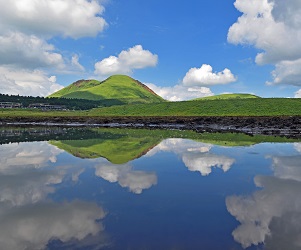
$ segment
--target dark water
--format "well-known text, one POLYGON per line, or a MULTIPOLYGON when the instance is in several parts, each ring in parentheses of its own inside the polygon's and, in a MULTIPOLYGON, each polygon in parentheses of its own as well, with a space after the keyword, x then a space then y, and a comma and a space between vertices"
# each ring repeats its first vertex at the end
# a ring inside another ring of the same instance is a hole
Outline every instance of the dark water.
POLYGON ((0 249, 174 249, 301 249, 301 142, 285 142, 280 138, 272 139, 248 137, 236 135, 198 135, 193 132, 96 129, 92 130, 40 129, 3 129, 1 133, 0 160, 0 249))

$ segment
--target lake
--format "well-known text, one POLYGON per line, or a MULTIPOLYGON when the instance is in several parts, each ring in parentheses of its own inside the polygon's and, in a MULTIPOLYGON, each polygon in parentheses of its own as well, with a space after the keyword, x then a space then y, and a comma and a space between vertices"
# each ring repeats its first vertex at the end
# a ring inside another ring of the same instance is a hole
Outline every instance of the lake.
POLYGON ((280 137, 262 136, 250 136, 242 134, 211 134, 207 133, 199 134, 192 131, 92 128, 48 128, 44 127, 22 128, 0 128, 1 141, 0 150, 0 247, 5 250, 34 249, 231 249, 301 249, 301 143, 280 137))

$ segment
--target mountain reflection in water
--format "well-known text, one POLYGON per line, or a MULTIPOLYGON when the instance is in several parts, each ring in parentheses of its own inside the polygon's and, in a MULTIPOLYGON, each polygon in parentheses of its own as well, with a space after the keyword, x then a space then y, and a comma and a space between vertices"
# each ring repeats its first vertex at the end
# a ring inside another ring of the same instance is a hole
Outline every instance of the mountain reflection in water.
POLYGON ((103 129, 39 128, 16 128, 2 129, 0 151, 0 249, 176 249, 287 249, 301 249, 300 236, 301 202, 299 198, 301 189, 301 143, 278 137, 266 137, 231 134, 200 134, 190 131, 103 129), (265 141, 278 143, 260 143, 265 141))

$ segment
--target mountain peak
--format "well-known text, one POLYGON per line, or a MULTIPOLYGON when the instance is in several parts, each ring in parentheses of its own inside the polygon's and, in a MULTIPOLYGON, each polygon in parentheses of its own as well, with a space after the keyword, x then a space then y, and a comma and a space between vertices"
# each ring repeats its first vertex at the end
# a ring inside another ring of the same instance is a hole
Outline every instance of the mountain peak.
POLYGON ((118 104, 141 103, 149 103, 165 101, 163 99, 145 85, 137 80, 134 79, 126 75, 112 75, 103 81, 93 80, 79 80, 73 83, 59 91, 56 92, 48 97, 59 97, 76 99, 99 100, 103 101, 104 105, 106 105, 105 100, 108 100, 108 102, 118 104))

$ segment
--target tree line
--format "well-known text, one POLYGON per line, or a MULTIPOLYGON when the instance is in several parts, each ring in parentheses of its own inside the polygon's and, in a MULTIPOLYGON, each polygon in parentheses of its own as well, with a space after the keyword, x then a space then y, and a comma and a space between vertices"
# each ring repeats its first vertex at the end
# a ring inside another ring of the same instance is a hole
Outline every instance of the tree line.
POLYGON ((40 103, 43 104, 58 105, 65 106, 67 109, 72 110, 87 110, 101 106, 106 106, 103 101, 97 101, 82 99, 77 99, 57 98, 53 98, 55 97, 49 98, 42 97, 36 96, 38 97, 26 96, 12 95, 4 94, 0 94, 0 102, 10 102, 23 104, 22 105, 23 108, 28 108, 30 104, 40 103))

